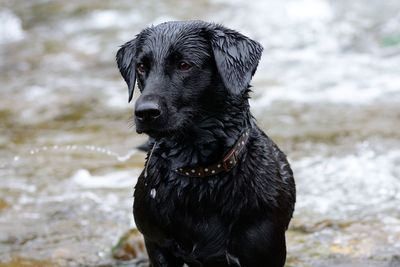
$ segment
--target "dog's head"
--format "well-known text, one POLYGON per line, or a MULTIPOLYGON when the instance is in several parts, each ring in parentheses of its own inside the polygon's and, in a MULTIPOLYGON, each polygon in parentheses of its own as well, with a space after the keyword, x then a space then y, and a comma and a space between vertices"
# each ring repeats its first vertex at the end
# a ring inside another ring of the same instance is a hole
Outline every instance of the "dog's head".
POLYGON ((135 118, 136 128, 138 133, 144 132, 154 137, 159 137, 181 131, 205 116, 205 112, 214 112, 224 107, 222 98, 228 95, 236 97, 244 96, 260 59, 262 51, 261 45, 239 33, 216 24, 207 23, 200 21, 183 21, 181 22, 168 22, 152 27, 147 28, 140 33, 132 40, 123 45, 119 50, 116 57, 119 69, 128 86, 129 92, 129 101, 131 101, 136 81, 141 93, 135 105, 135 118))

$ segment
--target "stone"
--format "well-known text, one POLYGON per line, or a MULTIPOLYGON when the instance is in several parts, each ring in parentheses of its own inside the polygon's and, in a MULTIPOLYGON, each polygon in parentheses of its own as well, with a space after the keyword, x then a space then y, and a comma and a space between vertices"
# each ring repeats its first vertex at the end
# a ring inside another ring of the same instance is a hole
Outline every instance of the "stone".
POLYGON ((117 244, 112 248, 112 254, 113 258, 120 260, 129 260, 147 258, 147 253, 145 249, 144 240, 142 234, 136 229, 131 229, 122 236, 117 244))

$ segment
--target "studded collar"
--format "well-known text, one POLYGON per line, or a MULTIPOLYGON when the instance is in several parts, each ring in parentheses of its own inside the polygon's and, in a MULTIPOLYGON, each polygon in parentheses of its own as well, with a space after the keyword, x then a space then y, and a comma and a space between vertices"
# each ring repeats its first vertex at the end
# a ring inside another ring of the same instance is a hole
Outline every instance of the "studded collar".
POLYGON ((238 162, 239 156, 248 140, 250 132, 250 129, 246 129, 239 138, 233 147, 226 153, 222 159, 216 163, 203 167, 204 166, 194 167, 182 167, 175 170, 175 172, 183 176, 190 177, 202 177, 200 178, 211 176, 218 174, 222 172, 229 172, 232 168, 236 166, 237 162, 238 162))

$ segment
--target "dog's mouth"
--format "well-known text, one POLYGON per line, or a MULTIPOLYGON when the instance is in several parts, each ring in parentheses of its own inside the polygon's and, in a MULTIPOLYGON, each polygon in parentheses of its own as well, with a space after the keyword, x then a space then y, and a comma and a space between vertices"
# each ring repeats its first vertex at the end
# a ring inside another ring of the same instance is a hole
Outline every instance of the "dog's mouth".
POLYGON ((140 134, 146 134, 150 136, 151 137, 158 139, 163 137, 164 136, 163 132, 156 130, 146 129, 148 130, 137 130, 137 133, 140 134))
POLYGON ((153 138, 158 139, 170 136, 173 136, 175 132, 174 130, 161 127, 160 128, 146 127, 137 127, 136 132, 139 134, 146 134, 153 138))
POLYGON ((136 128, 136 132, 139 134, 143 134, 143 133, 155 138, 164 136, 166 134, 167 130, 165 126, 164 127, 165 123, 162 117, 161 117, 151 121, 143 121, 137 118, 135 120, 136 128))

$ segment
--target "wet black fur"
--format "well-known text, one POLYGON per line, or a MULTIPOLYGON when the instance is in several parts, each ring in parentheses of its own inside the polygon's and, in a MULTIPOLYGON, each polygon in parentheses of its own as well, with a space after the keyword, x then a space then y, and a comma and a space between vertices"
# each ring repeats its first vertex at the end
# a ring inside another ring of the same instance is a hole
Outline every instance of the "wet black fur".
POLYGON ((219 25, 196 21, 184 22, 169 22, 145 29, 134 39, 122 46, 117 55, 118 66, 129 88, 129 100, 131 100, 136 78, 142 93, 137 102, 150 98, 160 103, 162 114, 156 121, 148 124, 136 121, 138 132, 144 132, 150 135, 150 147, 154 147, 152 157, 148 156, 147 177, 142 173, 136 185, 134 207, 134 214, 137 227, 144 235, 147 249, 152 266, 200 266, 283 267, 286 256, 285 233, 293 213, 295 201, 295 187, 292 172, 284 154, 257 126, 249 110, 249 84, 262 53, 262 46, 237 32, 219 25), (228 151, 246 128, 251 128, 251 134, 237 166, 229 172, 206 178, 193 178, 180 176, 174 170, 179 167, 206 165, 216 162, 228 151), (190 63, 192 69, 185 71, 178 70, 177 65, 183 61, 190 63), (140 74, 135 70, 138 64, 144 64, 146 71, 140 74), (156 192, 155 197, 150 196, 153 188, 156 192))

